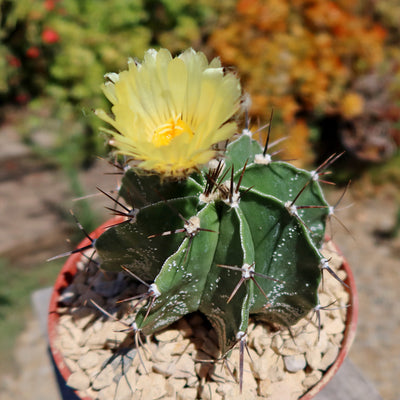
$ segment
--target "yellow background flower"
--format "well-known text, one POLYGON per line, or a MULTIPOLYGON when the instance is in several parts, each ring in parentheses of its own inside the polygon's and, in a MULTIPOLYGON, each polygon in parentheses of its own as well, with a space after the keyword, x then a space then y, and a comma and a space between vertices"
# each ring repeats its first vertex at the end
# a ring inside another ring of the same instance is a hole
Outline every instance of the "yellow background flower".
POLYGON ((211 145, 230 138, 235 132, 237 127, 235 122, 227 122, 237 110, 241 91, 239 81, 232 73, 224 74, 218 59, 213 59, 210 64, 203 53, 189 49, 174 59, 168 50, 162 49, 158 51, 151 49, 146 52, 143 63, 137 63, 130 59, 128 70, 120 73, 107 74, 108 81, 103 87, 104 94, 112 104, 113 119, 102 110, 95 111, 99 117, 114 127, 116 131, 104 129, 114 137, 110 142, 116 148, 118 153, 126 155, 140 161, 139 167, 148 171, 152 171, 169 176, 182 176, 188 174, 197 166, 207 162, 215 155, 211 145))

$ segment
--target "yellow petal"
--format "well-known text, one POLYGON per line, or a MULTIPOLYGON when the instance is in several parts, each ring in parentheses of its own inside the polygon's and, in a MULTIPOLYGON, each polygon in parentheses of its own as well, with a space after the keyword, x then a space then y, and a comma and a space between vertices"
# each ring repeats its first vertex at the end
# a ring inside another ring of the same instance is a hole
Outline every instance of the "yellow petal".
POLYGON ((236 130, 236 123, 228 122, 237 110, 241 91, 238 79, 232 73, 224 74, 218 59, 214 59, 210 64, 203 53, 189 49, 174 59, 168 50, 162 49, 158 51, 151 49, 146 52, 142 64, 130 60, 126 71, 116 74, 106 74, 108 81, 102 88, 108 100, 113 104, 112 109, 114 119, 101 110, 97 110, 96 114, 115 129, 112 142, 118 153, 133 157, 138 161, 141 168, 169 176, 182 176, 188 174, 200 165, 207 162, 214 156, 213 145, 232 136, 236 130))

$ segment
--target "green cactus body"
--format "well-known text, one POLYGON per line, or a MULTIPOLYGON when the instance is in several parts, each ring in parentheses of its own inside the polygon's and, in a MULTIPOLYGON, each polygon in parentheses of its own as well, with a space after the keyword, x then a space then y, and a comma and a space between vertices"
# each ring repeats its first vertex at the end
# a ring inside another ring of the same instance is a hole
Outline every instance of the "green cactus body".
POLYGON ((102 267, 109 270, 119 270, 123 265, 149 284, 150 301, 137 313, 135 324, 145 334, 151 334, 167 326, 189 313, 199 311, 205 314, 217 331, 221 353, 228 351, 246 332, 250 315, 261 320, 287 326, 294 324, 318 304, 317 290, 321 277, 321 266, 324 260, 319 250, 324 238, 325 222, 330 210, 318 182, 318 174, 299 169, 285 162, 272 162, 257 142, 245 133, 227 146, 224 160, 213 168, 196 173, 181 181, 160 181, 159 176, 139 174, 133 169, 126 170, 119 193, 132 208, 131 217, 125 222, 110 228, 96 240, 95 245, 102 262, 102 267))

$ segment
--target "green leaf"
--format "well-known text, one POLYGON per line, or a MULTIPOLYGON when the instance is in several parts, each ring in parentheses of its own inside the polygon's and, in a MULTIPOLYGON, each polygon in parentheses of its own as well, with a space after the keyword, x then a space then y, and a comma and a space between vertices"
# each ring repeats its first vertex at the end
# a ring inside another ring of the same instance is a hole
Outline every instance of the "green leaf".
POLYGON ((256 313, 264 319, 280 323, 289 326, 309 312, 317 303, 317 290, 321 277, 321 272, 319 266, 321 256, 311 240, 306 229, 295 217, 290 215, 282 203, 272 197, 262 196, 249 192, 239 204, 251 232, 251 238, 243 238, 243 241, 252 240, 255 251, 255 270, 259 273, 278 280, 279 282, 259 276, 254 277, 267 296, 267 300, 258 288, 254 288, 255 293, 250 313, 256 313))
MULTIPOLYGON (((273 196, 280 200, 283 204, 294 200, 298 194, 303 191, 294 204, 298 207, 307 206, 321 206, 324 208, 308 208, 298 209, 298 214, 301 219, 309 229, 315 242, 320 246, 324 238, 325 226, 326 219, 329 213, 328 204, 323 196, 319 183, 313 180, 310 173, 283 162, 274 162, 267 165, 259 164, 252 164, 247 167, 242 180, 241 187, 243 191, 253 186, 252 192, 273 196)), ((239 179, 240 173, 238 172, 235 177, 236 182, 239 179)))
POLYGON ((250 136, 245 135, 241 135, 238 139, 231 143, 227 146, 227 150, 225 156, 225 170, 230 168, 233 164, 235 171, 242 168, 246 162, 252 163, 256 154, 262 153, 262 149, 259 143, 251 138, 250 136))
POLYGON ((242 285, 228 304, 228 300, 240 280, 241 276, 240 272, 220 267, 219 265, 225 265, 241 267, 243 263, 244 256, 241 244, 239 221, 238 217, 235 211, 228 206, 222 203, 219 211, 220 217, 220 224, 218 241, 212 266, 208 274, 206 283, 199 310, 205 314, 215 328, 218 335, 221 353, 223 354, 232 346, 237 342, 237 333, 247 327, 249 302, 246 289, 246 284, 242 285))
POLYGON ((184 223, 179 214, 184 218, 188 219, 197 213, 198 197, 185 197, 187 198, 174 199, 160 202, 141 208, 138 213, 135 222, 126 222, 110 228, 101 235, 95 242, 95 247, 101 259, 102 267, 106 270, 120 270, 122 264, 142 279, 147 281, 152 282, 166 259, 176 251, 184 238, 185 233, 173 233, 162 236, 163 233, 184 228, 184 223), (156 237, 148 238, 152 235, 156 237))
POLYGON ((147 307, 142 308, 136 318, 137 326, 146 334, 163 328, 187 314, 198 310, 205 286, 208 273, 211 267, 216 245, 218 241, 218 228, 219 224, 214 204, 209 204, 199 212, 200 227, 215 232, 200 231, 192 238, 185 238, 178 250, 171 255, 165 262, 154 282, 161 294, 153 303, 149 312, 147 307))
POLYGON ((141 173, 134 169, 128 169, 124 175, 119 193, 124 199, 124 200, 134 208, 140 208, 150 204, 156 203, 165 200, 190 196, 195 196, 200 194, 202 190, 202 186, 193 179, 182 180, 178 181, 174 180, 168 180, 162 181, 159 175, 152 175, 141 173))

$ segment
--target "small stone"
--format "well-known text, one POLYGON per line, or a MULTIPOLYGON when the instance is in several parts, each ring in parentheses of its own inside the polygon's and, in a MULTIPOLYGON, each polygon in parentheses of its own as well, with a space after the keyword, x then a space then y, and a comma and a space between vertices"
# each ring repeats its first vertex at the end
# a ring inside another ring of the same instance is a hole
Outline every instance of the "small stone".
POLYGON ((182 378, 186 379, 186 378, 195 376, 196 372, 195 371, 195 363, 190 355, 185 353, 179 359, 176 365, 175 371, 174 378, 182 378))
POLYGON ((68 368, 72 373, 81 371, 81 370, 76 361, 68 357, 66 357, 65 356, 64 361, 68 368))
POLYGON ((277 334, 272 337, 271 346, 271 348, 278 354, 280 354, 283 344, 283 340, 280 334, 277 334))
POLYGON ((299 347, 298 349, 297 340, 295 343, 291 337, 290 339, 288 339, 284 340, 283 344, 280 349, 280 354, 283 356, 291 356, 298 355, 300 352, 299 347))
POLYGON ((99 372, 92 383, 92 387, 93 389, 98 391, 106 387, 111 385, 113 381, 114 373, 112 366, 109 364, 99 372))
POLYGON ((237 383, 235 382, 231 382, 233 383, 225 383, 219 384, 217 390, 216 390, 218 394, 220 394, 223 398, 228 399, 233 399, 232 394, 235 386, 237 386, 237 383))
POLYGON ((240 392, 240 388, 239 384, 236 384, 233 388, 230 399, 250 400, 254 400, 258 398, 257 395, 257 388, 251 387, 249 387, 244 378, 243 383, 242 392, 240 392))
POLYGON ((197 390, 198 389, 189 387, 190 388, 184 388, 178 393, 177 400, 191 400, 196 399, 197 395, 197 390))
POLYGON ((284 369, 284 365, 283 358, 279 357, 276 361, 272 363, 268 370, 268 378, 273 382, 275 382, 283 380, 286 374, 286 373, 284 369))
POLYGON ((132 383, 127 379, 123 378, 119 380, 113 400, 132 400, 134 397, 134 389, 132 383))
POLYGON ((155 356, 156 359, 160 359, 160 361, 168 361, 170 360, 172 356, 181 355, 186 352, 190 344, 190 343, 189 339, 185 339, 180 341, 161 344, 161 342, 157 353, 155 356))
POLYGON ((174 398, 174 400, 177 396, 177 392, 178 393, 185 387, 186 383, 184 379, 177 379, 174 377, 172 377, 167 380, 166 381, 166 385, 167 395, 174 398))
POLYGON ((59 329, 59 343, 57 343, 57 347, 58 345, 62 350, 64 354, 64 351, 72 351, 76 350, 76 344, 69 334, 68 334, 64 336, 59 329))
POLYGON ((286 370, 289 372, 294 373, 305 369, 306 365, 306 359, 303 354, 299 354, 301 355, 285 356, 283 358, 286 370))
POLYGON ((271 363, 271 359, 264 353, 262 356, 256 359, 251 363, 251 367, 253 372, 256 379, 258 379, 262 380, 267 378, 268 376, 268 369, 271 363))
POLYGON ((153 364, 152 370, 156 373, 161 375, 165 377, 168 377, 174 374, 176 366, 175 363, 174 363, 168 362, 170 363, 161 363, 153 364))
POLYGON ((136 360, 137 358, 139 362, 137 365, 137 370, 140 375, 147 375, 152 369, 152 362, 142 356, 141 360, 139 357, 135 357, 136 360))
POLYGON ((319 370, 315 370, 308 374, 307 374, 305 379, 304 379, 302 383, 305 389, 306 390, 307 390, 321 380, 322 376, 322 372, 319 370))
POLYGON ((311 369, 312 368, 314 370, 319 369, 320 364, 321 362, 322 356, 321 352, 317 349, 314 349, 310 348, 305 354, 307 363, 311 369))
MULTIPOLYGON (((325 307, 332 303, 332 302, 336 300, 337 299, 333 298, 326 293, 322 292, 321 294, 320 292, 318 296, 319 300, 319 304, 323 307, 325 307)), ((319 312, 324 313, 325 313, 324 309, 319 312)), ((332 304, 331 308, 333 306, 332 304)))
POLYGON ((344 331, 345 325, 341 319, 339 310, 338 309, 336 314, 332 312, 330 316, 324 320, 324 329, 325 333, 330 334, 334 334, 341 333, 344 331))
POLYGON ((329 341, 328 337, 326 333, 322 328, 318 336, 318 331, 315 331, 314 336, 314 341, 315 345, 314 346, 314 350, 318 350, 322 353, 326 352, 329 346, 329 341))
POLYGON ((304 381, 305 374, 302 370, 294 374, 287 374, 284 379, 278 382, 274 382, 269 384, 269 386, 267 381, 262 386, 263 392, 259 394, 269 399, 267 400, 296 400, 302 395, 304 391, 302 383, 303 379, 304 381))
POLYGON ((272 381, 268 378, 267 378, 260 380, 259 383, 258 391, 259 395, 263 397, 267 397, 270 395, 271 391, 271 387, 272 381))
POLYGON ((152 399, 158 399, 168 394, 167 393, 165 382, 165 378, 158 374, 154 373, 150 373, 147 375, 143 375, 138 378, 136 384, 137 389, 142 390, 147 394, 145 398, 152 399))
POLYGON ((220 384, 229 383, 229 382, 234 383, 236 384, 234 379, 225 362, 221 363, 217 363, 211 375, 210 376, 211 380, 216 382, 220 384))
POLYGON ((261 356, 266 349, 270 347, 271 343, 271 337, 266 331, 264 327, 260 324, 256 325, 252 332, 250 333, 249 338, 249 344, 254 348, 257 353, 261 356))
POLYGON ((335 292, 338 303, 344 308, 341 308, 341 310, 347 312, 347 308, 345 307, 348 303, 349 304, 350 299, 350 295, 347 290, 346 290, 342 288, 342 290, 338 290, 335 292))
POLYGON ((172 348, 171 354, 174 355, 181 355, 190 351, 190 349, 194 348, 194 346, 191 347, 192 342, 188 339, 182 339, 178 341, 177 341, 172 348))
POLYGON ((343 333, 338 333, 340 334, 331 335, 329 339, 331 343, 338 347, 340 347, 344 337, 343 333))
POLYGON ((79 371, 72 373, 69 377, 67 381, 67 385, 73 389, 82 391, 88 389, 90 385, 90 380, 88 376, 82 371, 79 371))
POLYGON ((93 397, 97 400, 109 400, 114 398, 117 387, 116 383, 112 382, 110 385, 95 393, 97 394, 93 397))
POLYGON ((329 243, 325 243, 321 252, 326 259, 329 259, 329 264, 331 268, 336 270, 340 268, 342 266, 343 262, 343 258, 342 256, 338 254, 337 248, 335 246, 332 241, 327 242, 329 243))
POLYGON ((256 379, 250 369, 244 368, 243 375, 243 388, 246 388, 249 392, 253 392, 256 393, 258 385, 256 379))
POLYGON ((100 327, 96 333, 89 336, 86 341, 85 345, 91 348, 102 348, 107 345, 108 348, 113 348, 118 346, 126 337, 126 332, 121 332, 121 324, 117 321, 107 320, 109 321, 103 321, 100 327))
POLYGON ((155 334, 154 333, 154 337, 157 341, 162 342, 169 342, 177 340, 179 338, 180 334, 178 330, 168 329, 155 334))
POLYGON ((216 400, 221 399, 221 397, 217 392, 218 384, 215 382, 211 382, 204 384, 202 388, 201 397, 199 397, 203 400, 216 400))
POLYGON ((96 317, 94 310, 88 307, 78 307, 72 314, 74 323, 76 327, 80 330, 84 330, 96 317))
POLYGON ((298 352, 297 354, 303 354, 311 348, 315 347, 314 337, 313 333, 315 329, 310 323, 310 325, 309 329, 305 330, 300 334, 295 337, 295 340, 298 352))
POLYGON ((199 383, 199 380, 197 376, 189 376, 186 381, 186 385, 191 388, 197 387, 199 383))
POLYGON ((100 359, 99 354, 95 352, 92 351, 87 353, 81 357, 78 361, 78 365, 84 370, 88 370, 95 367, 99 365, 101 365, 99 361, 100 359))
POLYGON ((331 346, 328 350, 323 356, 320 363, 319 368, 320 370, 324 371, 335 361, 337 357, 339 352, 339 348, 337 346, 331 345, 331 346))

